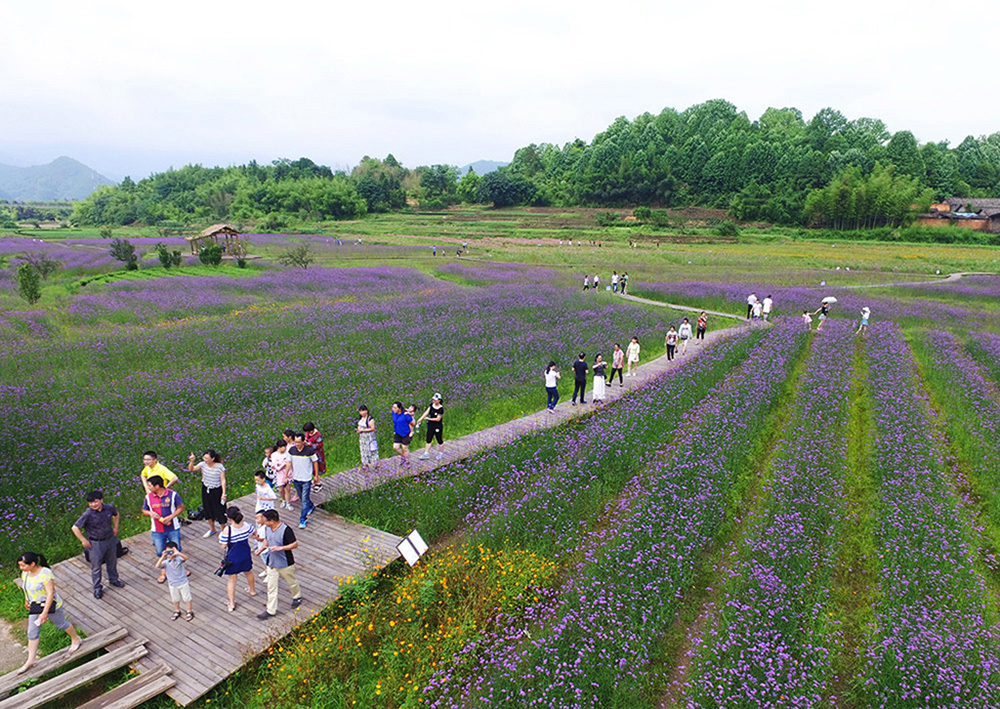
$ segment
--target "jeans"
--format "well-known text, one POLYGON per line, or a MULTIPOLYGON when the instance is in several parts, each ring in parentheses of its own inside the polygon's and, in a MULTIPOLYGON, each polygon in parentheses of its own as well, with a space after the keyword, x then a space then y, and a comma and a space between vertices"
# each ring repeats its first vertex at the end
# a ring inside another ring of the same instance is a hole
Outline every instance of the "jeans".
POLYGON ((293 484, 301 503, 300 520, 300 524, 305 524, 308 515, 315 509, 315 505, 311 502, 311 493, 312 481, 302 481, 294 480, 293 484))
POLYGON ((559 399, 559 393, 557 387, 546 387, 547 397, 547 408, 550 410, 554 409, 559 399))
POLYGON ((616 372, 617 372, 619 379, 619 383, 623 385, 622 367, 613 367, 608 381, 609 385, 613 380, 616 372))
POLYGON ((106 565, 109 579, 112 583, 119 581, 117 569, 117 538, 113 536, 103 540, 91 540, 90 559, 93 591, 103 590, 102 575, 102 565, 106 565))
POLYGON ((669 344, 667 346, 666 344, 667 360, 669 361, 673 360, 676 346, 669 344))
POLYGON ((580 401, 581 403, 585 403, 585 393, 587 384, 586 380, 581 381, 579 380, 575 380, 574 385, 574 392, 572 397, 572 401, 575 402, 579 393, 580 401))
POLYGON ((176 529, 163 532, 152 532, 154 546, 157 556, 162 556, 167 541, 172 541, 177 544, 178 552, 181 548, 180 529, 176 529))

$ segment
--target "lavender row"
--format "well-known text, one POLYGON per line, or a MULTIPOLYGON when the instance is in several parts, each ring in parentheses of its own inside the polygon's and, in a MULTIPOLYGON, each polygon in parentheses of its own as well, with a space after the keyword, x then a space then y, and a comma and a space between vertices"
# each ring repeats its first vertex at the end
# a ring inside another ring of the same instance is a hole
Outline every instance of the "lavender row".
POLYGON ((694 642, 694 680, 684 690, 688 707, 837 706, 836 697, 829 697, 831 637, 836 631, 827 615, 837 548, 835 541, 843 514, 852 359, 845 356, 842 340, 849 335, 847 323, 834 322, 815 340, 805 373, 796 394, 793 417, 782 432, 760 496, 765 506, 749 522, 745 555, 724 584, 721 608, 709 609, 711 624, 694 642))
POLYGON ((996 707, 1000 701, 998 650, 1000 643, 986 581, 973 562, 975 552, 967 538, 969 534, 956 507, 957 496, 940 461, 944 454, 933 437, 927 397, 917 386, 914 359, 899 329, 891 324, 874 328, 868 347, 874 435, 872 467, 881 501, 881 513, 876 533, 881 559, 875 635, 867 652, 862 691, 870 706, 900 709, 911 707, 996 707))
POLYGON ((650 661, 659 637, 693 577, 698 558, 723 524, 727 504, 737 482, 753 469, 759 449, 755 445, 804 339, 796 327, 773 327, 745 363, 724 379, 699 406, 683 418, 681 432, 657 458, 628 484, 623 494, 606 506, 607 524, 587 533, 581 544, 583 558, 564 586, 530 608, 523 619, 501 618, 489 633, 460 652, 452 666, 437 673, 427 689, 435 707, 482 706, 619 707, 642 697, 645 665, 650 661))

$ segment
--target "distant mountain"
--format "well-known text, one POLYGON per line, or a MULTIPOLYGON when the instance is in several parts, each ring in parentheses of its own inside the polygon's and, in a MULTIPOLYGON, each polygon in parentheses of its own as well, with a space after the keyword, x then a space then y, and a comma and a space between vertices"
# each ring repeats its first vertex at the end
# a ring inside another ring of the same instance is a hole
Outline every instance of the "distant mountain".
POLYGON ((113 184, 112 181, 83 164, 71 158, 63 156, 46 165, 19 167, 0 164, 0 199, 11 201, 32 201, 79 200, 88 196, 93 190, 102 185, 113 184))
POLYGON ((479 176, 495 170, 500 167, 507 166, 509 162, 482 160, 470 163, 460 168, 458 173, 460 177, 468 173, 472 168, 479 176))

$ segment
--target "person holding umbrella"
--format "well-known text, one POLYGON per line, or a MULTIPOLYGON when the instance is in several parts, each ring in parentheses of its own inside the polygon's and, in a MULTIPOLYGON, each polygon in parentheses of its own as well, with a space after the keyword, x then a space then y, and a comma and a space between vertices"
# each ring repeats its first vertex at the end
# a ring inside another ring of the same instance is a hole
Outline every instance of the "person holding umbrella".
POLYGON ((823 325, 828 316, 829 310, 829 305, 838 302, 835 297, 830 296, 825 298, 821 301, 821 305, 817 310, 813 312, 813 315, 819 314, 819 323, 817 328, 817 332, 822 331, 823 325))

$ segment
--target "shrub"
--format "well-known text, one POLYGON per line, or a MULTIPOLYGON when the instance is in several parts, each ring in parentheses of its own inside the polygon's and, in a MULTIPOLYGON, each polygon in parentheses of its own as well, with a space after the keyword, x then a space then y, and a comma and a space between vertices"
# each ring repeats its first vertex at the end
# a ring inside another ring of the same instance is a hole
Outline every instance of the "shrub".
POLYGON ((312 249, 310 243, 300 243, 282 254, 277 259, 282 265, 299 267, 305 269, 313 262, 312 249))
POLYGON ((18 288, 18 292, 21 297, 30 304, 36 303, 41 298, 41 281, 38 271, 29 263, 20 265, 17 271, 18 288))
POLYGON ((202 264, 213 266, 217 266, 221 264, 223 253, 223 247, 217 244, 213 244, 200 249, 198 256, 202 264))
POLYGON ((61 265, 58 261, 48 258, 45 254, 39 253, 31 253, 23 255, 22 259, 36 270, 39 276, 44 280, 50 275, 59 269, 61 265))
POLYGON ((180 250, 173 250, 170 256, 170 260, 173 267, 180 267, 182 262, 182 254, 180 250))
POLYGON ((651 218, 652 214, 652 210, 647 206, 641 206, 633 209, 633 215, 638 220, 642 222, 649 222, 651 218))
POLYGON ((597 215, 596 220, 598 225, 603 226, 614 226, 620 222, 620 217, 617 213, 611 212, 605 212, 597 215))
POLYGON ((716 234, 720 236, 731 237, 737 237, 739 234, 739 228, 732 222, 727 220, 720 223, 716 228, 716 234))
POLYGON ((171 255, 166 246, 162 243, 157 243, 154 247, 161 265, 165 269, 170 269, 173 265, 173 260, 171 255))
MULTIPOLYGON (((116 238, 112 243, 110 251, 110 255, 115 259, 123 263, 127 270, 136 270, 138 267, 138 258, 133 244, 126 239, 116 238)), ((102 235, 111 233, 110 228, 104 227, 101 231, 102 235)))

